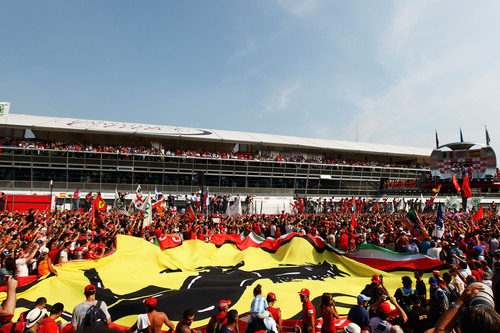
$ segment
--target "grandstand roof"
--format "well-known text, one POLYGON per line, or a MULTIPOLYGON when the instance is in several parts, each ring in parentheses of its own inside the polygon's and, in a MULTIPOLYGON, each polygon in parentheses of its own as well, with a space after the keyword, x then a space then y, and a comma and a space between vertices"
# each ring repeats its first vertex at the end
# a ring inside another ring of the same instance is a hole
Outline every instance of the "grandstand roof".
POLYGON ((248 144, 259 144, 273 146, 281 146, 294 148, 323 149, 356 153, 382 154, 404 156, 429 157, 433 148, 423 148, 404 146, 344 141, 268 134, 234 131, 193 128, 172 126, 117 122, 111 121, 78 119, 70 118, 39 116, 20 114, 8 114, 0 116, 0 126, 4 127, 51 131, 70 132, 79 132, 103 134, 139 135, 143 136, 195 140, 217 142, 248 144))

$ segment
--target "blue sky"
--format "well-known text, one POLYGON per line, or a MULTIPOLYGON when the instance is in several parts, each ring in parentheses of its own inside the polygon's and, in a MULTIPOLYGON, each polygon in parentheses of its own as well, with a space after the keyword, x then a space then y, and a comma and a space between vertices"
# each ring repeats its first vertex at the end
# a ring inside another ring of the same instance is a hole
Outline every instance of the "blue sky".
POLYGON ((0 1, 2 51, 0 55, 0 100, 12 102, 11 112, 20 113, 148 123, 269 133, 348 140, 355 141, 355 127, 360 141, 434 147, 434 129, 439 131, 440 143, 456 141, 461 126, 466 140, 484 142, 484 125, 487 123, 493 146, 498 147, 500 123, 500 46, 498 42, 500 1, 333 1, 327 0, 177 1, 38 1, 0 1))

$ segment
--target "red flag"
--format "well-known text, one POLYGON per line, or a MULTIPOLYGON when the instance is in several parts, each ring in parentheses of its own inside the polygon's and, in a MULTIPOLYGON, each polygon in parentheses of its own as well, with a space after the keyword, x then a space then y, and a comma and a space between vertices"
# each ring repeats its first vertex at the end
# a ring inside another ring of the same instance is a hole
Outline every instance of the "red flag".
POLYGON ((439 184, 438 187, 432 189, 433 192, 437 194, 439 193, 441 188, 442 184, 439 184))
POLYGON ((104 201, 99 193, 93 202, 93 208, 94 210, 105 211, 107 210, 107 205, 105 201, 104 201))
POLYGON ((191 221, 195 218, 195 215, 193 210, 191 206, 189 206, 184 216, 184 219, 191 221))
POLYGON ((463 191, 463 196, 464 198, 468 198, 472 196, 472 193, 470 187, 469 179, 468 175, 466 175, 463 181, 462 187, 463 191))
POLYGON ((482 204, 481 204, 479 209, 475 212, 472 218, 472 221, 475 222, 477 221, 483 217, 483 208, 482 204))
POLYGON ((458 191, 456 192, 460 192, 461 190, 461 189, 457 180, 454 174, 452 180, 452 181, 454 185, 456 190, 458 191))
POLYGON ((92 226, 94 227, 96 222, 98 223, 102 222, 102 218, 100 212, 101 211, 106 211, 107 209, 107 205, 105 201, 104 201, 99 193, 92 203, 92 226))
POLYGON ((352 214, 351 223, 350 229, 353 230, 357 227, 358 224, 357 223, 355 216, 355 214, 352 214))

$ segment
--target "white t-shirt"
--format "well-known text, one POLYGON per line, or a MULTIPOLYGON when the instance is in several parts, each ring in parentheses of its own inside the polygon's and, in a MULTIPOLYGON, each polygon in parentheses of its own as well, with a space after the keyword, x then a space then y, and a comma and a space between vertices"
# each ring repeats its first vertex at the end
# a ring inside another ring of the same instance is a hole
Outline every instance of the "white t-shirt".
POLYGON ((27 264, 25 258, 20 258, 15 261, 16 267, 16 277, 25 277, 29 275, 29 272, 27 264))
POLYGON ((439 248, 433 247, 434 248, 429 248, 427 251, 427 256, 434 258, 439 260, 439 256, 442 249, 443 248, 439 248))
POLYGON ((61 250, 60 254, 59 255, 59 262, 67 262, 68 260, 68 254, 66 250, 61 250))

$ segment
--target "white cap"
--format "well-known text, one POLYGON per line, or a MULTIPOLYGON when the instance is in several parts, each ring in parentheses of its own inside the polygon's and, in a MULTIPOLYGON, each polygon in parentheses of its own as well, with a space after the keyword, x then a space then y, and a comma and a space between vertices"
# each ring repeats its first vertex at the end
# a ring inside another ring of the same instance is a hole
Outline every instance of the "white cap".
POLYGON ((344 331, 350 333, 359 333, 361 332, 361 328, 356 324, 351 322, 344 328, 344 331))
POLYGON ((47 310, 45 309, 33 308, 26 316, 26 327, 29 328, 36 324, 40 319, 43 319, 47 312, 47 310))

